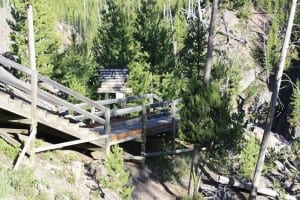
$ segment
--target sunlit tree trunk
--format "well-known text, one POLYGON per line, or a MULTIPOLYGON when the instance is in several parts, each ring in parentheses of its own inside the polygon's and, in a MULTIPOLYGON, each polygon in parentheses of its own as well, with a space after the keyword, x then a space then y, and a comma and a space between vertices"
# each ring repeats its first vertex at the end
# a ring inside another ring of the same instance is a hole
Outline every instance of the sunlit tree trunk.
POLYGON ((216 20, 217 12, 218 0, 213 0, 212 7, 211 17, 209 31, 208 45, 207 52, 207 57, 206 61, 205 70, 204 82, 207 84, 210 82, 212 65, 213 48, 214 38, 214 32, 216 20))
POLYGON ((261 176, 262 169, 264 164, 265 157, 268 144, 268 141, 272 126, 272 124, 276 107, 276 104, 279 92, 282 76, 286 58, 289 46, 290 38, 293 25, 294 17, 296 8, 297 0, 293 0, 289 18, 288 25, 286 33, 279 63, 275 81, 275 86, 272 95, 269 112, 267 118, 267 123, 264 132, 264 134, 260 149, 259 156, 257 162, 255 171, 252 184, 252 189, 249 198, 249 200, 255 200, 257 195, 257 189, 259 185, 259 181, 261 176))

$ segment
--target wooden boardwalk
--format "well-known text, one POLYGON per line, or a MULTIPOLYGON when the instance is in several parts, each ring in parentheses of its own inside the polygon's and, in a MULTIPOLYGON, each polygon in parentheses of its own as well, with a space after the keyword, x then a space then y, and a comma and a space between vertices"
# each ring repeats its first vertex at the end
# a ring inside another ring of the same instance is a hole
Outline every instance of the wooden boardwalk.
MULTIPOLYGON (((137 139, 145 143, 146 136, 164 133, 171 133, 175 136, 177 120, 176 115, 177 111, 176 104, 180 101, 165 102, 160 98, 153 94, 129 97, 121 99, 112 99, 97 101, 93 101, 46 77, 38 74, 37 109, 38 133, 41 127, 48 130, 49 138, 53 133, 69 140, 68 142, 35 148, 35 152, 40 152, 62 147, 84 143, 89 143, 97 147, 107 148, 111 145, 137 139), (61 93, 72 97, 76 100, 77 104, 71 103, 65 99, 60 97, 61 93)), ((26 120, 31 119, 31 85, 16 77, 11 73, 11 69, 17 70, 27 76, 31 75, 31 70, 16 63, 0 55, 0 112, 9 113, 0 116, 0 123, 11 120, 17 123, 26 120)))

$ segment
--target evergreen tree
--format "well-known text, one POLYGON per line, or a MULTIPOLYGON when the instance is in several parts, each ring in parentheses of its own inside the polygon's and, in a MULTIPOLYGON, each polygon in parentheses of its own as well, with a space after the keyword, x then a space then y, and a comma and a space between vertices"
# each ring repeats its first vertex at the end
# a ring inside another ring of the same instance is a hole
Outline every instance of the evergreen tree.
POLYGON ((179 54, 180 64, 179 71, 181 75, 181 77, 188 78, 192 78, 193 74, 196 74, 197 79, 198 78, 203 77, 203 73, 202 71, 204 68, 205 62, 205 58, 206 38, 205 40, 206 33, 205 29, 202 23, 198 20, 195 21, 191 20, 188 23, 188 34, 184 41, 184 46, 179 54))
POLYGON ((196 77, 192 77, 189 82, 189 86, 182 94, 184 107, 180 111, 181 121, 181 137, 186 140, 195 144, 201 147, 206 147, 211 155, 215 157, 219 155, 224 155, 231 150, 236 150, 242 137, 242 129, 240 123, 239 124, 240 119, 238 115, 230 113, 229 99, 226 95, 220 93, 219 85, 215 82, 213 82, 209 85, 205 84, 196 77))
POLYGON ((88 56, 87 44, 78 42, 78 37, 81 37, 75 34, 77 33, 72 33, 71 38, 71 45, 64 50, 64 52, 56 56, 55 61, 53 76, 53 78, 60 82, 66 86, 83 95, 91 97, 91 98, 95 96, 96 87, 99 86, 94 83, 97 83, 97 71, 96 66, 92 59, 88 56))
POLYGON ((134 42, 132 38, 132 31, 133 27, 132 25, 132 21, 127 14, 122 11, 121 7, 116 5, 113 1, 107 1, 107 9, 102 10, 102 26, 98 30, 98 32, 94 40, 92 49, 94 58, 100 67, 109 68, 118 68, 127 67, 129 63, 133 58, 135 53, 134 50, 134 42))
POLYGON ((134 33, 134 39, 140 43, 142 52, 146 53, 148 56, 147 62, 149 63, 151 68, 151 72, 157 74, 162 74, 167 71, 170 71, 174 65, 174 61, 172 49, 172 34, 171 36, 169 21, 164 19, 162 13, 157 9, 158 5, 153 1, 148 2, 143 2, 142 5, 141 10, 138 12, 135 24, 136 30, 134 33))
POLYGON ((16 60, 21 64, 27 66, 29 62, 27 46, 28 41, 28 32, 26 20, 26 9, 29 2, 33 5, 34 25, 35 40, 36 60, 37 68, 40 73, 51 76, 53 69, 53 56, 57 53, 59 41, 56 33, 55 32, 55 27, 56 23, 55 18, 50 11, 47 5, 47 0, 34 0, 30 1, 26 0, 14 0, 12 8, 11 13, 13 17, 14 21, 10 21, 9 24, 12 30, 10 36, 12 43, 11 48, 12 54, 16 56, 16 60))

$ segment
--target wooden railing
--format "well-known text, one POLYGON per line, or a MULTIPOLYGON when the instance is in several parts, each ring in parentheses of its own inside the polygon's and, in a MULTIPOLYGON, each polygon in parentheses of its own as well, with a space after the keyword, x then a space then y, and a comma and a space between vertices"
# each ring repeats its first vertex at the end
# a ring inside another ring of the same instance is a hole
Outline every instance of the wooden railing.
MULTIPOLYGON (((46 91, 39 87, 37 96, 40 99, 56 106, 60 107, 62 106, 66 108, 82 115, 89 119, 96 121, 101 124, 105 124, 106 120, 94 114, 91 114, 87 109, 83 109, 61 98, 46 91)), ((70 96, 71 96, 76 100, 82 102, 90 107, 94 107, 98 110, 104 112, 108 109, 104 106, 91 100, 84 96, 54 81, 40 74, 37 75, 39 83, 45 83, 50 86, 57 89, 70 96)), ((3 68, 1 68, 1 79, 0 81, 19 90, 23 91, 26 95, 30 95, 30 84, 18 79, 8 72, 3 68)), ((6 67, 15 69, 24 73, 29 76, 32 73, 30 69, 12 61, 0 55, 0 64, 6 67)))
MULTIPOLYGON (((154 94, 149 94, 138 96, 134 96, 117 99, 111 99, 96 101, 94 101, 40 74, 37 74, 39 85, 43 85, 38 90, 37 96, 39 100, 42 100, 58 107, 63 107, 69 111, 75 111, 74 115, 69 114, 64 116, 65 117, 77 121, 82 121, 86 119, 89 119, 98 123, 104 126, 104 134, 110 134, 111 130, 111 120, 119 116, 134 115, 136 112, 135 119, 139 120, 149 119, 162 116, 169 116, 175 118, 178 109, 176 105, 181 101, 179 99, 171 101, 163 101, 161 98, 154 94), (70 96, 81 103, 77 104, 73 104, 53 94, 44 89, 45 84, 70 96), (110 107, 117 107, 113 105, 116 105, 121 108, 110 109, 110 107)), ((30 84, 14 77, 11 73, 0 67, 0 81, 21 91, 28 95, 27 100, 30 100, 30 84)), ((0 55, 0 64, 8 68, 12 68, 22 72, 29 76, 32 72, 30 69, 14 62, 0 55)))

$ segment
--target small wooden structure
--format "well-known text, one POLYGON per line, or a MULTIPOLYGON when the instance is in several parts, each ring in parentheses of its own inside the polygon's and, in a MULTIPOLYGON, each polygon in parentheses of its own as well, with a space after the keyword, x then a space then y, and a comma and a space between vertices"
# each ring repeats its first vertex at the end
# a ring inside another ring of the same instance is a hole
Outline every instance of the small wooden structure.
POLYGON ((126 87, 126 84, 129 78, 129 70, 125 68, 121 69, 100 69, 98 70, 99 76, 98 76, 101 83, 101 87, 97 90, 98 93, 102 93, 106 94, 106 100, 108 95, 108 94, 112 93, 116 94, 116 99, 120 98, 124 98, 126 93, 132 93, 132 89, 126 87))

